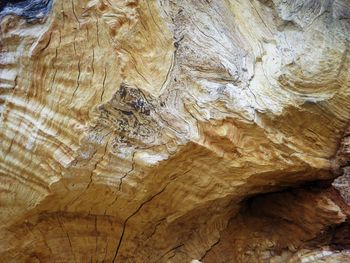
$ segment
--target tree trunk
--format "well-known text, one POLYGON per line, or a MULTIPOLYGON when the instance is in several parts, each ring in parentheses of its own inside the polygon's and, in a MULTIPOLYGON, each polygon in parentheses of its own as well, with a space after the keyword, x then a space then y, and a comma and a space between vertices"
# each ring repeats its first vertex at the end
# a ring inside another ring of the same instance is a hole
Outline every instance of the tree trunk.
POLYGON ((96 262, 144 263, 166 262, 245 263, 266 262, 350 262, 350 229, 348 223, 350 212, 350 125, 350 59, 349 52, 350 26, 350 0, 56 0, 20 0, 0 3, 0 143, 0 262, 96 262))

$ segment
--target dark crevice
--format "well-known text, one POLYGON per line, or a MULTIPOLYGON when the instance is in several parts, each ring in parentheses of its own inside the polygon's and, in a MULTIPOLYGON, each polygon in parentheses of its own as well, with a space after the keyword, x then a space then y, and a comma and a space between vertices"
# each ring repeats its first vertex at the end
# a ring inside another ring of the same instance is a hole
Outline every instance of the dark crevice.
POLYGON ((323 247, 327 247, 336 253, 340 251, 347 251, 350 247, 350 231, 349 216, 350 212, 349 207, 340 195, 339 191, 334 185, 333 180, 317 180, 304 183, 294 186, 285 187, 277 191, 267 193, 257 194, 244 199, 241 203, 241 208, 239 212, 231 217, 228 227, 220 232, 220 238, 204 251, 199 260, 204 263, 211 262, 216 257, 221 254, 227 242, 240 244, 242 246, 237 250, 233 249, 228 255, 222 256, 221 260, 229 260, 239 255, 243 257, 231 262, 250 262, 252 257, 258 258, 264 253, 271 253, 276 256, 284 251, 294 254, 296 250, 300 250, 304 249, 313 251, 323 247), (329 200, 339 207, 341 213, 349 217, 345 222, 339 222, 340 217, 326 209, 322 212, 319 207, 315 206, 315 212, 311 211, 314 203, 323 202, 320 200, 329 200), (251 231, 255 233, 257 239, 261 239, 268 238, 268 232, 274 231, 275 239, 271 238, 271 243, 276 242, 273 247, 267 248, 263 246, 254 248, 249 247, 252 241, 245 235, 251 231), (294 238, 295 250, 290 250, 288 238, 294 238), (295 230, 294 234, 286 232, 286 237, 283 236, 283 227, 287 232, 291 229, 295 230), (240 249, 247 249, 247 255, 241 255, 240 249), (310 209, 310 216, 304 209, 310 209), (298 233, 302 233, 299 238, 298 233))

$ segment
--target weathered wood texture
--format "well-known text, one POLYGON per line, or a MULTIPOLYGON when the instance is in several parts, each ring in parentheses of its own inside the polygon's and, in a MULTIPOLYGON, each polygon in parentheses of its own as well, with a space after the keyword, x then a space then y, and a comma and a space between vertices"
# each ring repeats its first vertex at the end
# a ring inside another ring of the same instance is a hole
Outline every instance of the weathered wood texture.
POLYGON ((344 249, 349 248, 347 219, 349 215, 349 177, 346 166, 349 160, 348 126, 350 118, 350 2, 346 0, 35 0, 2 2, 0 10, 0 144, 0 262, 184 262, 294 262, 347 262, 350 256, 344 249), (344 176, 331 184, 345 170, 344 176), (321 186, 314 181, 324 181, 321 186))

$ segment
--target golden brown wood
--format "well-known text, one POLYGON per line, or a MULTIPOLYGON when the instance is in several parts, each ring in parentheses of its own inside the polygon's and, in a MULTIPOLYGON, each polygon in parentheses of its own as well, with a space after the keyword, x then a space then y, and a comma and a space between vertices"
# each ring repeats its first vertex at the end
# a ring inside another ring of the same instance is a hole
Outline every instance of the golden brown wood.
POLYGON ((3 5, 0 14, 0 143, 0 262, 226 262, 348 262, 350 258, 345 240, 347 231, 349 177, 347 172, 331 186, 333 179, 342 174, 349 160, 348 125, 350 118, 350 65, 349 48, 350 26, 350 5, 348 0, 216 0, 77 0, 29 1, 3 5), (325 181, 321 186, 313 182, 325 181))

